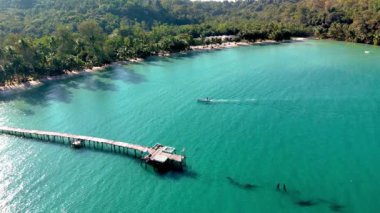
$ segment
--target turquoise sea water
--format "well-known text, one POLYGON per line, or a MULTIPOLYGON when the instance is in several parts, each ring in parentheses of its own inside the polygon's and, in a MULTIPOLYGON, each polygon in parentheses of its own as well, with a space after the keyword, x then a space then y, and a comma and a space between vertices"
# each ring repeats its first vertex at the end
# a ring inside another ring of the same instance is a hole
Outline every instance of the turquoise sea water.
POLYGON ((187 173, 172 173, 160 175, 143 168, 137 160, 124 156, 90 150, 76 150, 60 145, 0 135, 0 212, 7 212, 335 212, 380 212, 380 178, 380 48, 363 45, 325 41, 308 41, 276 45, 243 47, 210 52, 193 53, 166 58, 152 58, 143 63, 111 68, 106 72, 101 72, 48 83, 43 86, 12 95, 0 97, 0 125, 63 132, 100 137, 147 145, 158 143, 186 149, 188 168, 187 173), (209 105, 197 103, 196 98, 213 97, 214 103, 209 105), (275 190, 277 183, 286 183, 287 192, 275 190))

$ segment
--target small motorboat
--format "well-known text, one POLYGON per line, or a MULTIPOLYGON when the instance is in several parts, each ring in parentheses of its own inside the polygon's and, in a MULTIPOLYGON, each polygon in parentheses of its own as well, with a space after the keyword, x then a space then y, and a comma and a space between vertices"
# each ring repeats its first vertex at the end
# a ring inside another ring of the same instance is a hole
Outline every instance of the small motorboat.
POLYGON ((211 103, 211 99, 207 98, 201 98, 196 100, 199 102, 202 103, 211 103))

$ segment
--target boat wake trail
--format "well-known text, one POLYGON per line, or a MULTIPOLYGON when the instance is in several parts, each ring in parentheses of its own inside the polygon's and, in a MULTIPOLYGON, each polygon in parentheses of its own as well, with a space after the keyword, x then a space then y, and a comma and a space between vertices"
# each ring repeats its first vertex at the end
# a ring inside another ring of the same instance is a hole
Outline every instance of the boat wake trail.
POLYGON ((215 104, 253 104, 257 102, 257 100, 255 99, 209 99, 204 103, 215 104))

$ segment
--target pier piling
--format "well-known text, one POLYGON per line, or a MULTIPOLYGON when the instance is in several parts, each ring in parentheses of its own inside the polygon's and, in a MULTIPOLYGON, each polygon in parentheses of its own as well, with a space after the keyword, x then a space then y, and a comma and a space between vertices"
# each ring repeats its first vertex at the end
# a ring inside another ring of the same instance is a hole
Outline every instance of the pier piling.
POLYGON ((185 156, 183 155, 176 154, 174 148, 157 144, 153 147, 149 147, 128 143, 93 137, 54 132, 22 129, 7 127, 0 127, 0 134, 6 134, 26 138, 35 139, 43 141, 49 141, 59 143, 68 144, 74 148, 87 148, 104 151, 109 150, 113 152, 135 157, 141 159, 143 163, 152 165, 156 168, 163 168, 168 169, 183 170, 185 166, 185 156), (133 156, 128 150, 133 150, 133 156))

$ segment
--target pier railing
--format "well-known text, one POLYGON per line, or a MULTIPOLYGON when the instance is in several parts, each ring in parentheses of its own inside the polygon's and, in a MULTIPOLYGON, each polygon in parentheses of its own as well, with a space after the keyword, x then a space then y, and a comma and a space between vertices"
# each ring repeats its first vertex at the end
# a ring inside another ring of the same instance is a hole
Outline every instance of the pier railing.
POLYGON ((174 148, 165 146, 158 144, 152 147, 148 147, 129 143, 116 141, 100 138, 85 136, 54 132, 34 130, 6 127, 0 127, 0 133, 17 136, 25 138, 34 139, 53 142, 67 144, 75 148, 92 148, 106 151, 106 150, 128 155, 141 159, 145 163, 150 164, 156 167, 175 169, 183 169, 185 165, 185 155, 176 154, 174 148))

